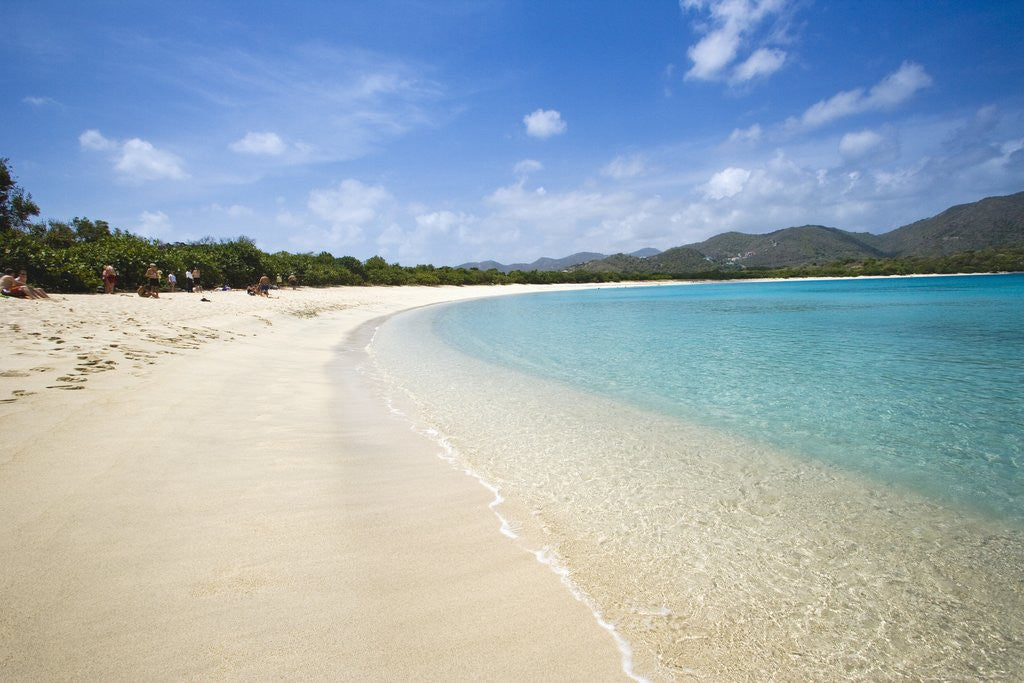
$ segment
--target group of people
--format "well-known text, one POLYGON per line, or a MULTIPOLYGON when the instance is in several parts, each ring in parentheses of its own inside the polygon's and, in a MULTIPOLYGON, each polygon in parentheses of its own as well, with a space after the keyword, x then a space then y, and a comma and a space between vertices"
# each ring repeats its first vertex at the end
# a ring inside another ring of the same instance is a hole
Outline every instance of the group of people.
MULTIPOLYGON (((8 268, 0 278, 0 295, 11 297, 34 299, 50 298, 48 294, 40 288, 29 286, 27 282, 27 271, 23 270, 16 276, 13 269, 8 268)), ((150 263, 145 273, 146 283, 139 287, 138 294, 144 297, 158 298, 164 273, 154 263, 150 263)), ((101 275, 105 294, 114 294, 118 277, 117 271, 110 263, 103 267, 101 275)), ((201 272, 197 266, 190 270, 186 270, 184 291, 202 293, 201 272)), ((257 284, 247 287, 247 292, 251 295, 270 297, 271 281, 267 275, 263 275, 257 284)), ((165 277, 172 293, 176 291, 178 282, 176 275, 172 272, 165 277)), ((294 289, 298 284, 296 276, 292 273, 288 278, 289 285, 294 289)), ((231 289, 225 284, 224 290, 231 289)), ((282 282, 279 275, 278 283, 282 282)))
MULTIPOLYGON (((138 294, 144 297, 159 298, 159 293, 163 276, 163 271, 157 268, 156 263, 150 263, 145 275, 146 283, 140 286, 138 294)), ((185 271, 186 283, 184 289, 188 292, 203 292, 201 281, 201 271, 197 266, 192 269, 185 271)), ((115 287, 118 276, 113 266, 108 264, 104 266, 102 273, 105 294, 115 294, 115 287)), ((177 276, 172 272, 167 275, 166 279, 171 292, 177 291, 177 276)))
POLYGON ((28 285, 27 279, 27 270, 21 270, 19 274, 15 276, 13 269, 8 268, 0 278, 0 294, 11 297, 31 299, 48 299, 49 295, 42 289, 28 285))

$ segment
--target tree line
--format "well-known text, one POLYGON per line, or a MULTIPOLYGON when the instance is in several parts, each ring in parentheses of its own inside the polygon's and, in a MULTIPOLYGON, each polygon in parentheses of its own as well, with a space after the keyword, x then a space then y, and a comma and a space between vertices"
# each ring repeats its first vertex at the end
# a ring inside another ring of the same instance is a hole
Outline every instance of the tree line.
POLYGON ((295 274, 301 284, 317 286, 361 285, 475 285, 580 283, 682 279, 713 280, 770 277, 802 277, 1024 271, 1024 248, 985 250, 932 259, 873 260, 779 269, 734 269, 695 273, 598 273, 579 268, 562 271, 498 271, 424 265, 402 266, 376 256, 363 261, 351 256, 335 256, 326 251, 318 253, 263 252, 248 238, 167 243, 111 228, 107 221, 76 217, 68 221, 34 221, 41 211, 29 194, 19 187, 11 174, 8 159, 1 158, 0 171, 0 267, 28 270, 32 283, 57 292, 94 292, 102 289, 101 270, 108 263, 118 272, 118 288, 133 289, 142 284, 148 263, 156 263, 164 273, 183 273, 185 269, 201 268, 204 283, 214 286, 227 284, 234 288, 253 283, 264 273, 273 280, 295 274))

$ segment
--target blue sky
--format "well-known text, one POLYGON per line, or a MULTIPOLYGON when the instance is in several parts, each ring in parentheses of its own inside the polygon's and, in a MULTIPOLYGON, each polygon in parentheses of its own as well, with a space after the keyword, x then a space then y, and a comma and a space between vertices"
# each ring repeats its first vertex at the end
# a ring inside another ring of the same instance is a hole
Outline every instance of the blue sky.
POLYGON ((761 232, 810 223, 881 233, 957 204, 1024 189, 1024 3, 1015 1, 632 0, 590 1, 391 0, 322 2, 169 2, 4 0, 5 39, 0 46, 0 150, 48 219, 103 218, 114 226, 168 242, 249 235, 264 250, 312 251, 446 266, 489 258, 512 263, 585 251, 615 252, 689 244, 727 230, 761 232))

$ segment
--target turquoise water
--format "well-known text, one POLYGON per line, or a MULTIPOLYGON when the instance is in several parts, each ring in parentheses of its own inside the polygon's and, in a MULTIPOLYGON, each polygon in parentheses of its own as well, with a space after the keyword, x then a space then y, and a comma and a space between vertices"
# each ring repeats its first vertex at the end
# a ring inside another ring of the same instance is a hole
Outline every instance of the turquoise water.
POLYGON ((483 299, 413 311, 385 320, 367 348, 390 406, 438 443, 439 454, 495 490, 496 530, 554 565, 603 622, 614 626, 629 674, 646 680, 1024 680, 1024 478, 1021 474, 1024 431, 1024 275, 722 284, 590 289, 483 299))
POLYGON ((706 425, 796 453, 908 485, 935 497, 1024 522, 1024 275, 711 284, 578 291, 480 300, 446 308, 434 320, 434 330, 444 341, 476 357, 706 425))

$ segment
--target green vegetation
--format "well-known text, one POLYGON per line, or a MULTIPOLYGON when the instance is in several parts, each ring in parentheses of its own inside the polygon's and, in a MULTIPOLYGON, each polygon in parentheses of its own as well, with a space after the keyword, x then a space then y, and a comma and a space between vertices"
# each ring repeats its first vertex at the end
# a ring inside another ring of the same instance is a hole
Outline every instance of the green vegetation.
MULTIPOLYGON (((263 274, 284 280, 293 272, 303 285, 424 285, 539 284, 687 279, 717 280, 772 277, 787 278, 804 277, 1024 271, 1024 246, 1003 246, 932 257, 886 259, 849 257, 833 263, 820 263, 826 250, 814 249, 817 264, 769 268, 716 262, 693 248, 678 247, 648 259, 622 255, 565 270, 518 270, 507 273, 492 269, 437 267, 430 265, 403 267, 376 256, 362 262, 351 256, 337 257, 329 253, 263 253, 248 237, 218 241, 210 239, 187 243, 165 243, 111 228, 106 221, 75 217, 69 222, 52 221, 33 223, 31 219, 41 212, 30 195, 17 185, 5 158, 0 159, 0 267, 28 270, 33 284, 58 292, 92 292, 102 289, 101 269, 111 263, 119 274, 118 289, 133 289, 142 284, 148 263, 154 262, 166 274, 173 272, 181 276, 185 269, 199 267, 208 287, 225 283, 236 288, 253 283, 263 274)), ((793 234, 807 236, 842 232, 816 227, 796 230, 793 234)), ((726 246, 729 251, 750 247, 746 242, 726 246)), ((777 239, 777 233, 750 239, 777 239)), ((722 239, 736 241, 736 232, 722 239)))

